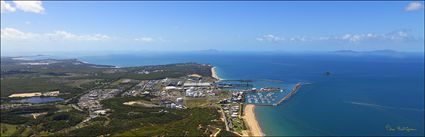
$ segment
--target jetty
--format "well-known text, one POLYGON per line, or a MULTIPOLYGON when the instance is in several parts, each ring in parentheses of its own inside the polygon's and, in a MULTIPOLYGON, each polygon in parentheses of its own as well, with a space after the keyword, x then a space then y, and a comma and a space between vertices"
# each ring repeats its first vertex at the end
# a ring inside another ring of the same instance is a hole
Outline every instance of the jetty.
POLYGON ((301 87, 301 83, 299 83, 301 82, 297 83, 291 91, 291 92, 287 94, 289 95, 287 95, 276 103, 273 104, 273 106, 276 106, 280 104, 284 101, 288 99, 297 92, 300 87, 301 87))
POLYGON ((247 82, 248 83, 253 82, 253 80, 239 79, 235 79, 233 80, 223 80, 221 81, 228 82, 247 82))

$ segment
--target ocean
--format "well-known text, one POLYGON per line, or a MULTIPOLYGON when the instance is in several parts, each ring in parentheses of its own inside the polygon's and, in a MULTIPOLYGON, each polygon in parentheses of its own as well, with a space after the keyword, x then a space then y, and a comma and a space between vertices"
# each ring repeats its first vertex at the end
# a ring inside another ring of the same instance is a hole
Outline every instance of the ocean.
POLYGON ((268 86, 287 88, 298 82, 304 83, 295 96, 276 107, 257 106, 255 110, 257 118, 263 131, 266 135, 284 136, 282 135, 296 136, 319 135, 326 136, 330 135, 371 136, 405 135, 424 136, 424 60, 423 55, 405 55, 401 56, 322 54, 267 54, 245 53, 225 53, 187 54, 136 55, 119 55, 85 56, 78 57, 80 60, 95 64, 114 65, 121 67, 189 62, 207 63, 215 66, 219 76, 225 79, 247 79, 254 80, 254 86, 258 88, 268 86), (323 74, 330 71, 330 75, 323 74))

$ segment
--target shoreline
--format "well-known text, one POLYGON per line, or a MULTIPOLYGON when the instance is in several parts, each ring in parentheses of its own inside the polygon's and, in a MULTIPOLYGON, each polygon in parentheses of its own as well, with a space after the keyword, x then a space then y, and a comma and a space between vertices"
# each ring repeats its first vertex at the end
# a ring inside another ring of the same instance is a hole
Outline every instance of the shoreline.
POLYGON ((244 108, 244 114, 243 118, 246 123, 248 127, 249 134, 243 136, 265 136, 265 134, 263 133, 261 128, 256 118, 255 111, 254 112, 255 106, 256 105, 251 104, 247 104, 244 108))
MULTIPOLYGON (((244 115, 242 118, 247 125, 248 130, 247 128, 248 133, 245 132, 244 131, 242 136, 260 136, 262 137, 266 135, 263 133, 261 128, 257 120, 254 109, 255 109, 255 105, 251 104, 247 104, 247 106, 246 104, 243 111, 244 115)), ((211 67, 212 77, 220 81, 220 80, 224 80, 218 76, 216 69, 216 67, 211 67)))
POLYGON ((211 69, 212 77, 220 81, 221 80, 222 80, 218 75, 216 71, 216 67, 212 67, 211 69))

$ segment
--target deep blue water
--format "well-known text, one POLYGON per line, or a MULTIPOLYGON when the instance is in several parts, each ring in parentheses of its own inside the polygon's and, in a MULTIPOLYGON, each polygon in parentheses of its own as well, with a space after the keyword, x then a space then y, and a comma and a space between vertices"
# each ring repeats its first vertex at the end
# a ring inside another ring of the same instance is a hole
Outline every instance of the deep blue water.
POLYGON ((16 100, 11 100, 11 102, 27 103, 44 103, 53 102, 62 101, 65 99, 54 97, 29 97, 31 98, 27 98, 16 100))
POLYGON ((395 57, 377 56, 365 56, 323 55, 294 54, 290 55, 242 54, 163 54, 159 55, 124 55, 92 56, 80 57, 81 60, 97 64, 124 66, 133 66, 190 62, 208 63, 216 66, 220 77, 227 79, 249 79, 256 80, 255 87, 269 86, 286 87, 297 82, 311 83, 303 85, 296 95, 286 102, 276 107, 256 107, 256 115, 265 134, 270 135, 389 135, 424 135, 424 58, 419 56, 399 56, 395 57), (408 127, 416 130, 408 132, 398 128, 408 127), (322 74, 327 71, 331 72, 330 77, 322 74), (271 82, 278 80, 282 82, 271 82))

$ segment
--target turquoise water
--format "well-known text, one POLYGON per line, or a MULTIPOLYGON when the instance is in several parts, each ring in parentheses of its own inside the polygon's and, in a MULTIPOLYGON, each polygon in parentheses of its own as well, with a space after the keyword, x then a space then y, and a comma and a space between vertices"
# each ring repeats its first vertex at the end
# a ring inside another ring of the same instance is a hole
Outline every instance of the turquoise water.
POLYGON ((16 100, 11 100, 11 102, 27 103, 44 103, 53 102, 62 101, 65 99, 54 97, 29 97, 31 98, 27 98, 16 100))
POLYGON ((173 54, 151 55, 120 55, 81 57, 79 58, 90 63, 123 66, 133 66, 189 62, 209 63, 217 67, 218 75, 225 79, 249 79, 254 80, 255 87, 272 86, 285 88, 298 82, 309 83, 303 85, 296 95, 284 103, 276 107, 256 107, 257 118, 266 135, 289 135, 294 136, 317 135, 384 135, 424 135, 424 58, 420 56, 411 56, 407 55, 394 57, 384 56, 356 56, 308 54, 290 55, 240 54, 173 54), (322 74, 327 71, 331 72, 330 77, 322 74), (417 130, 407 132, 405 128, 417 130))

